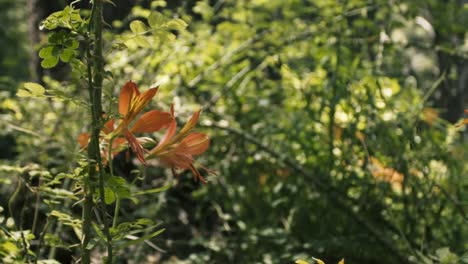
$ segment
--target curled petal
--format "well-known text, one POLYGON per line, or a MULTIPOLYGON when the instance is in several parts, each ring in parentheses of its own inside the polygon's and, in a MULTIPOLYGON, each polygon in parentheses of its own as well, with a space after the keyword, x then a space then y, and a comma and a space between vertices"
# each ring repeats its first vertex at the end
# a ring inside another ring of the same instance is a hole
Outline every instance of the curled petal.
POLYGON ((209 148, 210 142, 209 138, 206 134, 200 133, 192 133, 187 136, 187 137, 183 139, 180 145, 178 145, 174 151, 181 154, 194 155, 198 155, 204 152, 209 148))
POLYGON ((156 110, 152 110, 143 114, 136 122, 132 128, 131 127, 131 132, 136 133, 147 133, 159 131, 161 129, 169 126, 172 120, 172 116, 169 113, 156 110))
POLYGON ((87 147, 89 143, 90 135, 89 133, 83 133, 78 136, 77 140, 81 148, 85 148, 87 147))
POLYGON ((126 131, 125 136, 132 150, 136 155, 139 160, 144 164, 146 165, 146 162, 144 158, 144 153, 143 148, 139 143, 137 139, 130 131, 126 131))
POLYGON ((127 115, 131 106, 131 102, 133 101, 135 97, 139 96, 139 92, 135 83, 131 81, 128 81, 123 87, 120 94, 119 99, 119 113, 123 116, 127 115))

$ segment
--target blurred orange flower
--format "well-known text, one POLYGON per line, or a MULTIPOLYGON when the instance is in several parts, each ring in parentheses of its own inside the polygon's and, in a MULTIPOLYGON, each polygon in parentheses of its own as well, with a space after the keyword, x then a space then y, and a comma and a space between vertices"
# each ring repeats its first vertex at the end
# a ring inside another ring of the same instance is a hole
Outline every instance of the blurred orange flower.
MULTIPOLYGON (((462 120, 461 124, 457 125, 460 126, 467 125, 468 123, 468 118, 464 118, 466 119, 462 120)), ((468 116, 468 109, 466 109, 464 110, 465 114, 467 114, 468 116)))

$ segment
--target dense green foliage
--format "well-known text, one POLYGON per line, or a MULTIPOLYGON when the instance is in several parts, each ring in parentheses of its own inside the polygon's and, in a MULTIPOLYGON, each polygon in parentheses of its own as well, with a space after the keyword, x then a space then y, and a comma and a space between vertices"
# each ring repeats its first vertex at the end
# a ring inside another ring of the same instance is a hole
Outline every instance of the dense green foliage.
MULTIPOLYGON (((212 143, 207 154, 200 158, 200 163, 217 170, 218 176, 209 175, 205 186, 193 182, 184 173, 178 182, 170 172, 156 167, 145 167, 120 155, 114 163, 116 174, 126 181, 112 182, 127 193, 170 185, 168 191, 138 195, 138 203, 129 199, 122 200, 121 215, 123 221, 147 218, 155 222, 140 222, 128 228, 165 227, 165 233, 116 253, 118 263, 223 263, 291 263, 296 259, 310 259, 313 255, 334 264, 344 257, 347 263, 467 263, 468 228, 466 214, 468 195, 466 155, 462 129, 452 123, 461 118, 468 81, 468 42, 467 37, 468 3, 464 1, 407 1, 359 0, 337 1, 263 0, 205 1, 140 1, 120 20, 109 18, 104 40, 105 50, 104 111, 112 115, 121 86, 130 79, 143 85, 160 84, 156 106, 167 111, 172 102, 183 121, 196 109, 202 107, 201 129, 211 136, 212 143), (142 173, 133 173, 139 167, 142 173)), ((78 256, 76 223, 69 216, 80 217, 75 180, 83 175, 79 163, 82 157, 76 138, 89 129, 83 74, 86 70, 74 57, 81 56, 83 39, 71 23, 60 30, 46 26, 39 55, 44 68, 52 68, 41 80, 51 98, 18 98, 9 93, 0 93, 2 139, 11 151, 3 160, 0 169, 3 215, 0 237, 0 255, 5 263, 20 256, 26 240, 42 259, 53 258, 65 263, 68 255, 78 256), (22 199, 15 200, 24 215, 8 215, 8 198, 15 192, 21 192, 22 199), (19 239, 18 225, 32 233, 27 239, 19 239), (48 230, 41 241, 46 247, 37 244, 42 230, 48 230), (22 189, 16 187, 18 182, 26 182, 22 189), (28 222, 37 213, 37 223, 28 222)), ((26 34, 12 26, 0 40, 5 43, 2 78, 22 89, 26 68, 11 64, 11 50, 20 50, 25 44, 26 34)), ((24 10, 10 6, 10 24, 22 25, 17 18, 24 10)), ((110 12, 118 8, 109 4, 104 7, 110 12)), ((24 50, 16 59, 27 59, 24 50)))

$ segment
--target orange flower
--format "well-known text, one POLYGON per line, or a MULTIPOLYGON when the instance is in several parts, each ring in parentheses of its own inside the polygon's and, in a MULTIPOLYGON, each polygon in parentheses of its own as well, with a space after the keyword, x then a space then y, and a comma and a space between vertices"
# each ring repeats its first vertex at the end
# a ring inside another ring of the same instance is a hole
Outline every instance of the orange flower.
MULTIPOLYGON (((192 131, 199 119, 200 110, 195 112, 189 121, 184 126, 176 136, 175 134, 177 125, 174 117, 165 134, 156 147, 151 150, 146 158, 149 159, 157 157, 162 161, 162 163, 174 169, 190 169, 194 176, 194 180, 199 179, 202 183, 206 183, 205 179, 201 176, 200 172, 193 166, 194 160, 193 156, 198 155, 204 152, 208 149, 210 142, 209 137, 205 134, 192 131)), ((208 172, 214 174, 215 172, 202 166, 203 169, 208 172)), ((174 115, 173 107, 171 107, 171 113, 174 115)))
MULTIPOLYGON (((144 150, 138 140, 134 135, 134 133, 146 133, 155 132, 163 128, 167 128, 173 119, 172 115, 169 113, 156 110, 149 111, 143 114, 138 119, 137 117, 145 106, 149 103, 156 93, 159 88, 152 88, 142 93, 140 93, 135 83, 129 81, 122 88, 119 98, 119 104, 118 106, 121 117, 117 126, 115 124, 117 119, 111 119, 107 122, 105 124, 102 130, 105 135, 105 139, 108 141, 113 138, 115 139, 112 148, 118 150, 119 148, 124 142, 120 137, 124 137, 133 151, 141 162, 145 164, 144 154, 144 150)), ((82 147, 86 147, 90 135, 81 134, 78 139, 79 143, 82 147)))
MULTIPOLYGON (((461 124, 457 125, 460 126, 467 125, 468 123, 468 118, 467 118, 463 120, 462 120, 461 124)), ((467 114, 468 116, 468 109, 466 109, 464 110, 465 114, 467 114)))

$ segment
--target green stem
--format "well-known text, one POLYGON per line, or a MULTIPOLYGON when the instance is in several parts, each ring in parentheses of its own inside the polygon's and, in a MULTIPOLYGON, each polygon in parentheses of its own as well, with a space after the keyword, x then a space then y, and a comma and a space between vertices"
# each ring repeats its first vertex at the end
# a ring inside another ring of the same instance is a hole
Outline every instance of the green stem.
POLYGON ((117 225, 118 214, 120 209, 120 199, 117 194, 116 199, 116 203, 114 213, 113 219, 112 228, 115 228, 117 225))
POLYGON ((88 177, 85 179, 84 190, 85 195, 82 218, 82 228, 83 236, 81 245, 82 259, 83 264, 90 264, 90 249, 88 245, 91 238, 92 212, 94 204, 93 197, 96 185, 98 185, 100 197, 100 201, 99 206, 103 215, 104 233, 107 239, 106 243, 108 256, 106 262, 108 264, 112 264, 112 241, 108 226, 105 207, 104 194, 104 169, 102 163, 100 154, 99 137, 102 124, 102 89, 104 66, 104 62, 102 52, 103 41, 102 40, 102 28, 103 0, 95 0, 93 4, 92 16, 92 26, 94 38, 94 49, 91 56, 90 42, 88 40, 86 49, 87 57, 88 88, 92 120, 90 142, 88 148, 89 165, 88 166, 88 177))
MULTIPOLYGON (((112 148, 115 137, 111 137, 111 138, 109 141, 108 153, 109 169, 111 177, 115 176, 114 175, 113 171, 113 167, 112 156, 113 150, 112 148)), ((112 228, 115 228, 117 224, 118 215, 120 208, 120 200, 118 196, 116 196, 116 202, 112 224, 112 228)))
MULTIPOLYGON (((95 132, 97 136, 97 139, 99 139, 99 134, 102 122, 102 90, 104 67, 104 62, 102 49, 103 47, 102 31, 103 25, 103 0, 94 0, 93 9, 94 7, 93 20, 93 32, 95 37, 93 66, 94 70, 93 83, 93 96, 92 100, 94 107, 95 119, 95 132)), ((98 181, 100 198, 100 207, 103 219, 104 230, 103 231, 106 237, 107 255, 106 263, 111 264, 113 259, 112 244, 112 238, 109 230, 109 226, 106 209, 104 187, 104 170, 101 159, 99 148, 99 140, 97 140, 95 142, 95 147, 98 154, 96 158, 99 168, 99 177, 98 181)), ((109 164, 113 162, 110 159, 109 164)))

